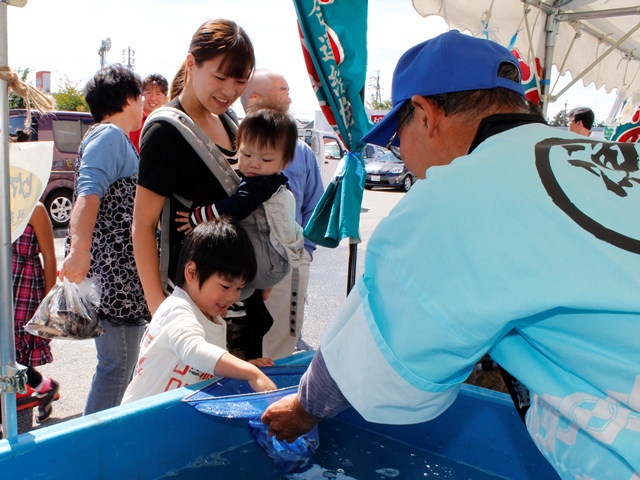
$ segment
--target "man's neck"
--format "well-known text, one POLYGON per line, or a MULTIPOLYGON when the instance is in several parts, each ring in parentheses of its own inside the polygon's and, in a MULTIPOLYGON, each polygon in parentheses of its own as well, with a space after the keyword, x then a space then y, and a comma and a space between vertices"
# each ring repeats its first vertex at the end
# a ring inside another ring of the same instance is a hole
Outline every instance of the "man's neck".
POLYGON ((496 134, 501 133, 510 129, 524 125, 534 123, 547 124, 541 115, 525 113, 502 112, 500 113, 487 116, 480 121, 474 132, 474 136, 470 144, 466 153, 470 153, 481 143, 488 138, 496 134))
POLYGON ((458 126, 454 129, 450 131, 454 133, 448 142, 456 155, 454 158, 465 155, 472 149, 480 127, 483 122, 489 117, 500 114, 511 115, 517 115, 525 112, 503 107, 504 108, 492 108, 486 111, 482 117, 477 116, 455 115, 451 118, 458 126))

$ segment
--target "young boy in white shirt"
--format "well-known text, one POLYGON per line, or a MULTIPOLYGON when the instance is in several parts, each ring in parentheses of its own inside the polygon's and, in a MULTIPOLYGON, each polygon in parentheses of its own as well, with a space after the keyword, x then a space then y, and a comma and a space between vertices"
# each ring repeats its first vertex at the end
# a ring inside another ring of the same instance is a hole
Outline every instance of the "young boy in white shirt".
POLYGON ((133 378, 124 395, 122 404, 218 376, 247 380, 254 391, 276 390, 276 386, 257 366, 273 366, 272 359, 259 358, 248 362, 235 357, 226 350, 226 324, 222 317, 226 316, 228 308, 239 299, 240 293, 246 282, 252 279, 257 269, 255 256, 251 242, 246 232, 225 217, 216 221, 199 224, 186 238, 179 258, 175 290, 160 306, 154 315, 141 342, 140 354, 133 378))

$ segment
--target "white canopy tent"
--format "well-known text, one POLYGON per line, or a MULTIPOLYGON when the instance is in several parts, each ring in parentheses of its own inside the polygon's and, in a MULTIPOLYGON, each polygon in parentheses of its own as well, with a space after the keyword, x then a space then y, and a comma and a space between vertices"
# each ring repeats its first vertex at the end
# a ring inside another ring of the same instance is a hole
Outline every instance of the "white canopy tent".
POLYGON ((620 93, 640 91, 640 2, 635 0, 413 0, 414 9, 422 16, 437 15, 443 17, 450 29, 467 30, 474 36, 488 38, 508 47, 516 34, 514 45, 529 64, 537 57, 542 65, 541 97, 545 116, 548 103, 553 102, 575 83, 582 79, 585 86, 593 82, 597 88, 604 87, 608 94, 616 87, 620 93), (553 64, 561 75, 569 72, 574 80, 557 93, 549 82, 553 64))

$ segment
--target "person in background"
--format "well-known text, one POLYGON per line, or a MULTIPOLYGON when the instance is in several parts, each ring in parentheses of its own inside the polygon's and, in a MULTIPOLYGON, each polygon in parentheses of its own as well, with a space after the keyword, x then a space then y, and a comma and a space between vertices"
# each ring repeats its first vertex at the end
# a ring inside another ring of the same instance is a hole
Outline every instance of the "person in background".
MULTIPOLYGON (((273 319, 273 324, 262 340, 262 355, 276 359, 291 355, 298 346, 302 351, 309 348, 301 338, 309 279, 310 267, 316 245, 305 238, 303 257, 299 266, 291 270, 289 274, 273 288, 265 304, 273 319)), ((289 187, 296 200, 296 220, 304 229, 324 191, 318 163, 310 146, 298 139, 293 160, 282 172, 288 177, 289 187)), ((292 101, 289 95, 289 86, 282 74, 266 69, 261 69, 255 71, 241 99, 242 106, 247 114, 267 104, 286 113, 292 101)))
POLYGON ((594 112, 589 107, 576 107, 567 113, 569 122, 568 126, 568 130, 575 133, 586 136, 591 136, 591 130, 593 126, 595 118, 594 112))
POLYGON ((462 384, 485 353, 526 386, 531 393, 531 405, 526 414, 526 428, 539 449, 563 479, 633 479, 640 474, 640 279, 640 237, 637 226, 640 192, 638 188, 640 145, 593 143, 579 135, 547 126, 541 117, 528 113, 517 58, 501 45, 453 30, 410 48, 397 63, 392 82, 392 110, 360 141, 400 149, 405 165, 421 179, 379 224, 368 242, 363 275, 323 336, 322 343, 300 383, 299 392, 269 406, 262 418, 272 435, 290 442, 320 421, 352 405, 367 421, 392 424, 420 423, 435 418, 453 403, 462 384))
POLYGON ((142 288, 135 265, 131 231, 131 225, 138 168, 138 153, 129 138, 129 133, 141 124, 143 107, 141 79, 129 68, 115 63, 99 71, 85 86, 85 97, 96 123, 85 135, 78 153, 74 200, 67 239, 67 254, 60 271, 60 278, 79 284, 88 276, 97 279, 101 292, 100 304, 97 309, 105 333, 95 339, 98 361, 84 410, 85 415, 119 405, 136 363, 142 334, 151 317, 144 300, 142 288))
POLYGON ((122 403, 128 402, 192 384, 217 376, 246 380, 254 391, 276 390, 276 386, 257 366, 273 366, 271 359, 258 359, 247 362, 236 357, 226 350, 226 324, 223 319, 229 307, 238 300, 245 284, 255 276, 257 267, 252 245, 247 233, 239 226, 224 216, 216 220, 200 224, 188 234, 181 250, 175 288, 171 295, 165 299, 156 312, 143 339, 138 363, 133 378, 126 391, 122 403))
MULTIPOLYGON (((161 280, 159 254, 156 237, 159 219, 166 199, 170 202, 169 225, 162 225, 163 232, 168 228, 170 259, 168 270, 169 278, 174 279, 178 254, 185 233, 177 230, 182 224, 176 223, 177 211, 186 207, 173 196, 178 195, 197 204, 206 205, 227 197, 226 191, 204 161, 176 128, 167 122, 160 121, 149 125, 141 139, 140 160, 140 171, 136 193, 133 223, 133 238, 135 258, 149 308, 153 314, 166 297, 161 280)), ((172 84, 172 99, 168 105, 184 112, 202 129, 227 159, 236 158, 235 123, 225 112, 244 91, 255 64, 253 47, 247 33, 234 22, 223 19, 213 19, 202 24, 194 34, 185 60, 172 84)))
POLYGON ((27 367, 27 384, 35 390, 38 400, 38 422, 42 422, 49 418, 52 412, 52 402, 59 397, 59 382, 44 376, 35 368, 53 361, 53 356, 49 345, 51 340, 32 335, 24 330, 24 326, 30 321, 36 310, 46 295, 56 283, 56 274, 57 270, 53 230, 52 225, 44 205, 38 202, 24 231, 12 244, 13 305, 16 354, 16 362, 27 367))
POLYGON ((143 97, 144 95, 142 124, 138 130, 130 132, 130 139, 139 152, 140 147, 139 144, 141 132, 148 115, 156 109, 164 105, 167 99, 168 91, 168 82, 166 78, 159 74, 149 74, 143 81, 143 97))

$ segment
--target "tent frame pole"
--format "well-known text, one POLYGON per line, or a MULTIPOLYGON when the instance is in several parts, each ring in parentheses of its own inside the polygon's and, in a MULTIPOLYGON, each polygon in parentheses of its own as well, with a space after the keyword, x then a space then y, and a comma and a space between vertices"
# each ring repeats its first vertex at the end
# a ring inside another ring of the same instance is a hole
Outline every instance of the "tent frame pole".
POLYGON ((601 60, 617 49, 617 47, 639 29, 640 29, 640 22, 635 27, 622 37, 587 67, 569 83, 557 94, 551 96, 550 101, 555 101, 561 96, 570 88, 581 79, 585 75, 599 64, 601 60))
MULTIPOLYGON (((17 436, 17 417, 15 392, 24 391, 26 385, 26 369, 16 363, 13 312, 13 294, 11 262, 11 229, 9 153, 9 120, 8 97, 8 84, 6 80, 0 79, 0 126, 0 190, 3 194, 4 201, 0 202, 0 367, 0 398, 2 402, 0 409, 4 438, 11 438, 17 436)), ((7 2, 3 0, 0 3, 0 65, 8 66, 7 2)))
POLYGON ((521 0, 524 4, 536 7, 542 10, 547 16, 545 27, 546 34, 545 45, 545 54, 543 72, 543 76, 541 80, 542 92, 541 98, 542 104, 542 115, 546 117, 549 103, 555 101, 571 87, 598 64, 602 59, 615 50, 619 50, 626 55, 636 59, 635 53, 619 46, 640 27, 640 23, 629 32, 617 41, 608 38, 605 34, 581 24, 582 29, 611 46, 606 52, 601 55, 556 95, 551 96, 550 87, 550 80, 559 22, 576 22, 587 19, 634 15, 640 15, 640 6, 593 11, 589 12, 567 13, 563 12, 556 6, 546 4, 539 0, 521 0))
POLYGON ((543 117, 547 118, 548 105, 550 101, 550 84, 554 53, 558 31, 558 24, 555 20, 555 14, 552 12, 548 12, 545 27, 546 34, 545 47, 545 52, 543 72, 543 77, 541 80, 542 93, 541 98, 542 103, 541 108, 543 117))

